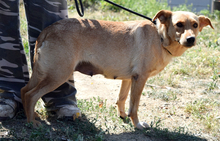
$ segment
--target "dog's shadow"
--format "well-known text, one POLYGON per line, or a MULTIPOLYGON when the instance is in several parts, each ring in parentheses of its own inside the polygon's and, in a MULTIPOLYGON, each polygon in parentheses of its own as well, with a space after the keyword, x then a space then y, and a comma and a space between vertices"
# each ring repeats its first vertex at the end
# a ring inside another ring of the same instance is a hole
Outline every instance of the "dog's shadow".
POLYGON ((89 120, 83 113, 81 118, 73 120, 73 119, 66 118, 58 120, 56 116, 50 117, 46 119, 41 121, 42 126, 35 128, 33 127, 32 123, 27 123, 25 116, 21 114, 13 119, 1 122, 0 123, 0 140, 53 140, 85 140, 99 140, 105 137, 101 135, 101 130, 96 127, 94 122, 90 120, 89 120))
POLYGON ((117 134, 111 134, 105 131, 101 127, 97 127, 96 123, 97 119, 92 120, 87 118, 85 114, 82 114, 82 117, 74 121, 69 119, 57 120, 57 117, 51 117, 46 120, 41 120, 42 126, 38 128, 33 128, 32 124, 27 123, 24 115, 21 114, 14 119, 2 122, 0 122, 0 134, 1 140, 65 140, 63 141, 70 140, 80 140, 78 141, 84 140, 88 141, 92 140, 97 141, 119 140, 124 141, 132 140, 145 141, 168 141, 173 140, 184 141, 188 140, 201 141, 206 141, 206 139, 191 135, 185 132, 181 132, 181 130, 175 131, 170 131, 156 127, 153 127, 147 130, 136 130, 129 132, 125 132, 117 134))

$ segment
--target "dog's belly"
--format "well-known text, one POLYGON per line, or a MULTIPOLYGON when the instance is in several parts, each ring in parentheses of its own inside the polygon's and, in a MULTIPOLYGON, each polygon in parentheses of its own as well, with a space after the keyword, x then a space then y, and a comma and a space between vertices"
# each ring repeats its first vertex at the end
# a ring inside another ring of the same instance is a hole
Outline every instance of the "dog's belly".
POLYGON ((84 74, 92 76, 97 74, 101 74, 104 75, 105 78, 112 79, 130 79, 131 77, 132 76, 128 73, 124 73, 123 71, 114 70, 116 71, 111 70, 111 71, 109 70, 101 69, 97 67, 89 62, 81 62, 76 66, 75 71, 78 71, 84 74))
POLYGON ((96 67, 92 64, 88 62, 82 62, 78 63, 75 69, 75 71, 78 71, 84 74, 92 76, 98 74, 103 74, 103 71, 100 69, 96 67))

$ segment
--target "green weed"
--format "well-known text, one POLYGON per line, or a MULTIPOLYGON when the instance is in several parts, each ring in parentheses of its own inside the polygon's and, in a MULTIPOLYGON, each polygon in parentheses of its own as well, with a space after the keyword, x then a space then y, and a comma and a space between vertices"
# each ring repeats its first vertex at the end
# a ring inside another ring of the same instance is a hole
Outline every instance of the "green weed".
POLYGON ((208 85, 208 91, 214 90, 217 86, 217 82, 219 81, 220 76, 216 70, 215 69, 213 76, 211 77, 212 81, 213 82, 209 82, 211 83, 208 85))
POLYGON ((191 114, 197 119, 202 122, 206 129, 213 132, 213 134, 218 133, 219 128, 218 126, 220 122, 219 118, 219 114, 216 110, 216 108, 220 106, 220 102, 212 99, 199 99, 201 100, 196 100, 190 103, 188 103, 185 109, 186 112, 191 114))

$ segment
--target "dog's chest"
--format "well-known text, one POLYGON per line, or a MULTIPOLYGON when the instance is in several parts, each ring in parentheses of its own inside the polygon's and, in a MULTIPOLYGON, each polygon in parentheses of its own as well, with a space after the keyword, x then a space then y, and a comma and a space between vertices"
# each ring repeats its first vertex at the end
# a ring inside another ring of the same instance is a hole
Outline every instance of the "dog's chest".
POLYGON ((150 77, 154 76, 161 72, 164 68, 163 69, 157 70, 155 70, 150 73, 150 77))
POLYGON ((163 70, 164 70, 164 69, 168 64, 171 60, 171 58, 169 62, 168 60, 165 64, 165 62, 157 64, 156 66, 155 64, 155 67, 151 69, 150 73, 150 77, 153 76, 157 75, 159 73, 163 70))

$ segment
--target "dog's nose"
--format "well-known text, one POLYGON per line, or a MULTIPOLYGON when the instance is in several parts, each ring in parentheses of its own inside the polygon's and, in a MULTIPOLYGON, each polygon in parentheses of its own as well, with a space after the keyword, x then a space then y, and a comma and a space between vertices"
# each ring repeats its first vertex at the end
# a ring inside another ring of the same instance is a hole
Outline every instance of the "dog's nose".
POLYGON ((194 36, 190 36, 186 38, 188 44, 193 44, 195 41, 195 37, 194 36))

